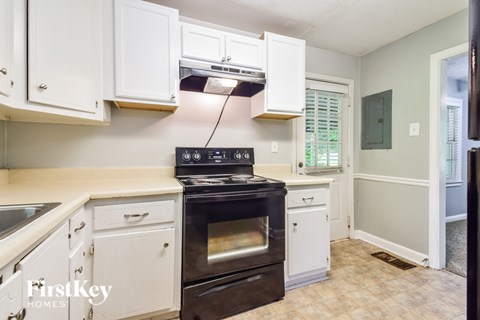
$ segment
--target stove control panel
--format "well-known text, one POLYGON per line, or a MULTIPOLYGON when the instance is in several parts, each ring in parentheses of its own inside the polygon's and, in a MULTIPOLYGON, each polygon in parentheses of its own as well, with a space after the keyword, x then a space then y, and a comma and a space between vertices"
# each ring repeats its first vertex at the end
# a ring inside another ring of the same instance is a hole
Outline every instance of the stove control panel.
POLYGON ((205 165, 254 165, 254 152, 253 148, 188 148, 176 147, 176 166, 205 165))

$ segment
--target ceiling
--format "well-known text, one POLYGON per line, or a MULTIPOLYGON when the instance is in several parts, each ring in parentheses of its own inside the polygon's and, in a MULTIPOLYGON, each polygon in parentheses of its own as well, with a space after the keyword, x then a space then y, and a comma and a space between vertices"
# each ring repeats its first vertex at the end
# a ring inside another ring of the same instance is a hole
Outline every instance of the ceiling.
POLYGON ((468 7, 468 0, 220 0, 148 0, 148 1, 179 9, 182 16, 225 26, 257 34, 267 31, 294 37, 305 39, 308 45, 333 51, 357 56, 361 56, 418 30, 468 7))

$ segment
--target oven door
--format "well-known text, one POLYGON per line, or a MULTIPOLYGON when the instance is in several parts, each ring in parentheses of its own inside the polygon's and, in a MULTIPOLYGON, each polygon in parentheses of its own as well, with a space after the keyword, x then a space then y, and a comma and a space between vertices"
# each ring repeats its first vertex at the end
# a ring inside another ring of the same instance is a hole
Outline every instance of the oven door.
POLYGON ((284 261, 285 257, 285 201, 286 189, 270 189, 262 191, 249 191, 222 193, 194 195, 185 195, 183 245, 183 278, 185 283, 269 264, 284 261))

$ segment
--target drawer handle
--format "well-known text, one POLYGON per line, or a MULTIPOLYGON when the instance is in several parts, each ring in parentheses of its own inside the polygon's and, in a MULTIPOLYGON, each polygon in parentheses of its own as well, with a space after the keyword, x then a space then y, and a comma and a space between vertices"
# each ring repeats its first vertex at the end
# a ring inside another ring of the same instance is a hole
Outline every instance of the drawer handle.
POLYGON ((77 273, 82 273, 83 271, 83 266, 80 266, 80 267, 74 270, 75 275, 77 273))
POLYGON ((83 221, 82 221, 79 226, 80 227, 75 228, 74 231, 75 232, 77 232, 83 229, 86 225, 87 224, 83 221))
POLYGON ((21 308, 17 314, 10 313, 7 319, 8 320, 24 320, 26 315, 26 310, 27 309, 23 308, 22 309, 21 308))
POLYGON ((140 218, 138 217, 142 218, 147 216, 150 214, 147 212, 140 214, 126 214, 125 213, 124 218, 128 219, 129 218, 140 218))
POLYGON ((2 75, 7 75, 7 73, 8 73, 6 68, 2 68, 1 70, 0 68, 0 73, 4 74, 2 75))
POLYGON ((32 281, 32 287, 38 287, 39 289, 43 287, 44 285, 44 278, 41 278, 37 281, 32 281))
POLYGON ((310 197, 302 197, 302 200, 305 201, 309 200, 313 200, 315 198, 312 196, 310 197))

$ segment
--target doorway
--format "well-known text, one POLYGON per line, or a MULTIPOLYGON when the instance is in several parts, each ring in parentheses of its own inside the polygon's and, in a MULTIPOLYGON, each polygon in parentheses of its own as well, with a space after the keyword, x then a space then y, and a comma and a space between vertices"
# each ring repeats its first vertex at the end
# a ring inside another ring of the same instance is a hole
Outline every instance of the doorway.
POLYGON ((330 232, 332 241, 350 238, 354 229, 353 222, 353 168, 352 164, 353 144, 352 116, 353 86, 353 80, 312 74, 307 74, 306 85, 306 116, 294 120, 294 142, 296 146, 295 168, 297 173, 331 178, 335 181, 330 184, 330 232))
MULTIPOLYGON (((429 162, 430 166, 429 179, 429 266, 436 269, 443 269, 446 265, 446 239, 447 193, 450 199, 448 204, 449 210, 454 205, 453 200, 459 201, 455 203, 461 204, 463 196, 454 193, 462 188, 462 170, 461 165, 466 158, 463 154, 462 148, 458 143, 462 133, 458 130, 461 125, 460 119, 467 106, 461 98, 449 97, 449 94, 463 97, 462 89, 458 90, 454 88, 462 85, 460 76, 454 76, 454 63, 460 64, 463 58, 468 53, 468 44, 465 43, 431 55, 430 60, 430 135, 429 162), (451 87, 449 93, 449 66, 450 68, 450 82, 451 87), (456 125, 451 124, 457 121, 456 125), (456 199, 459 195, 460 199, 456 199)), ((462 73, 461 66, 455 72, 462 73)), ((466 203, 466 193, 462 203, 466 203)), ((454 211, 450 212, 453 217, 454 211)))

